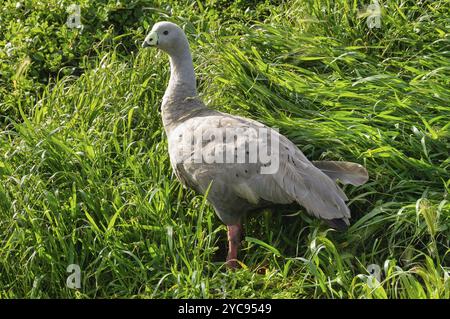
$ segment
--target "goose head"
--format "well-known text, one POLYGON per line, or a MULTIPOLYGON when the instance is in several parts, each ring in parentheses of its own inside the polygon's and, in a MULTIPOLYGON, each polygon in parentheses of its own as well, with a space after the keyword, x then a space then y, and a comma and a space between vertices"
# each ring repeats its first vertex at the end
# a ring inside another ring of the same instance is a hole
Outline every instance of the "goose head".
POLYGON ((155 47, 160 49, 172 56, 189 48, 188 40, 183 30, 177 25, 171 22, 157 22, 145 38, 144 42, 142 43, 142 47, 155 47))

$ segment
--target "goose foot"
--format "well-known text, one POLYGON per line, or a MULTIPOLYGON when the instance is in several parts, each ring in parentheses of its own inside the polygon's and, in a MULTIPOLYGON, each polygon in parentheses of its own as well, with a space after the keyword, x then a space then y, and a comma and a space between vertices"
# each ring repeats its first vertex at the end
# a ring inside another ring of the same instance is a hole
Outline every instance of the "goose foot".
POLYGON ((237 258, 239 247, 241 243, 242 237, 242 227, 239 223, 235 225, 229 225, 227 226, 228 232, 228 243, 229 243, 227 259, 226 260, 226 264, 229 269, 236 269, 238 266, 237 258))

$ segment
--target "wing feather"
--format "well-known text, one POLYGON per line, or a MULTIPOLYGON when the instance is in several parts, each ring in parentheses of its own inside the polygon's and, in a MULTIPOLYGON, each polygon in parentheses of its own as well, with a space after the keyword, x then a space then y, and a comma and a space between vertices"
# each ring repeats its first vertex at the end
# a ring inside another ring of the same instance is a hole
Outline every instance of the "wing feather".
MULTIPOLYGON (((191 187, 198 189, 203 189, 207 188, 212 179, 219 180, 222 185, 230 185, 236 195, 246 199, 253 204, 261 199, 271 202, 281 204, 291 203, 295 201, 304 207, 311 214, 319 218, 327 220, 341 219, 347 223, 350 216, 350 211, 345 203, 347 197, 334 181, 311 163, 295 145, 285 137, 272 129, 272 135, 279 139, 279 147, 276 151, 279 158, 279 166, 276 172, 269 174, 261 174, 263 164, 259 161, 252 163, 191 164, 190 160, 193 154, 179 152, 185 145, 178 140, 178 135, 187 131, 200 128, 206 131, 221 129, 236 130, 236 134, 247 134, 249 129, 257 130, 262 127, 268 128, 259 122, 241 117, 224 114, 192 119, 185 122, 174 130, 169 137, 169 149, 172 165, 176 171, 178 177, 191 187)), ((229 147, 229 141, 215 139, 207 142, 202 149, 202 155, 212 151, 229 147)), ((246 147, 242 145, 231 145, 237 149, 246 147)), ((258 143, 250 139, 249 143, 258 143)))

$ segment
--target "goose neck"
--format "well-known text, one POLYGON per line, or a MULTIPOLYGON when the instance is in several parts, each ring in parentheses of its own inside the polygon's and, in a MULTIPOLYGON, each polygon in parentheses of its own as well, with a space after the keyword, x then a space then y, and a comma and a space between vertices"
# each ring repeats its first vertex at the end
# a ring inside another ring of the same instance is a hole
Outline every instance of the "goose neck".
POLYGON ((181 53, 172 55, 170 57, 170 78, 168 87, 166 93, 167 96, 173 99, 182 100, 189 98, 193 98, 197 96, 196 81, 194 69, 191 55, 189 50, 183 50, 181 53))

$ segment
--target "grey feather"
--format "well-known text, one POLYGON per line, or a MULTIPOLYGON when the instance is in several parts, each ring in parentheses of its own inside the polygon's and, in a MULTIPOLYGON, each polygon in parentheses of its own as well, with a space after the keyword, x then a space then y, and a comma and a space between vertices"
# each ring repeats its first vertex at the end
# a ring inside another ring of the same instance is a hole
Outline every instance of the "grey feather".
POLYGON ((157 47, 168 53, 171 67, 171 74, 168 86, 164 95, 161 110, 164 128, 167 135, 170 159, 177 178, 186 186, 207 195, 207 200, 211 203, 220 219, 227 225, 235 225, 240 223, 242 217, 246 212, 270 203, 287 204, 296 202, 305 207, 307 212, 326 221, 335 228, 342 228, 349 223, 350 211, 345 202, 349 199, 335 182, 337 179, 343 182, 358 185, 367 181, 367 173, 364 168, 357 164, 341 162, 310 162, 297 146, 284 136, 273 130, 269 132, 279 140, 278 158, 279 164, 278 170, 269 174, 262 174, 263 163, 250 161, 240 163, 227 161, 223 162, 196 161, 196 156, 200 155, 203 159, 229 148, 245 152, 245 144, 211 136, 223 136, 231 130, 234 136, 249 136, 248 145, 258 144, 258 138, 251 132, 256 132, 265 126, 257 121, 216 111, 206 107, 197 94, 195 75, 188 41, 182 29, 172 23, 162 22, 156 24, 152 30, 152 35, 167 31, 170 36, 166 37, 160 36, 156 42, 157 47), (190 151, 195 139, 189 139, 198 130, 211 138, 203 139, 199 153, 190 151))
POLYGON ((356 163, 340 161, 313 161, 314 166, 318 168, 329 177, 333 180, 337 181, 338 180, 344 184, 350 184, 356 186, 362 185, 367 182, 369 177, 366 169, 361 165, 356 163))

